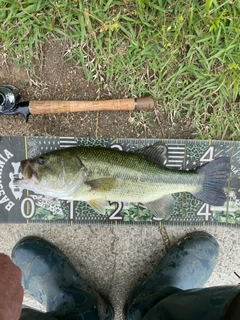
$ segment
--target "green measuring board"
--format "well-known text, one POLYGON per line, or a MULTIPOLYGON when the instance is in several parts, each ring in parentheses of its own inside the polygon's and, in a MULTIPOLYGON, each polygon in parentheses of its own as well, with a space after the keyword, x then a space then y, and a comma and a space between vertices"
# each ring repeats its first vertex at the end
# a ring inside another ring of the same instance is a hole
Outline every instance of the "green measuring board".
POLYGON ((172 214, 164 220, 157 218, 141 204, 114 202, 108 204, 105 215, 97 213, 86 203, 78 201, 65 201, 37 194, 24 190, 17 190, 13 183, 14 178, 18 178, 20 161, 26 158, 30 158, 49 151, 78 145, 99 146, 129 151, 134 151, 157 142, 161 139, 132 139, 118 138, 118 139, 58 137, 7 137, 1 136, 0 142, 0 223, 57 223, 80 224, 147 224, 178 225, 227 225, 238 226, 240 222, 240 142, 229 141, 181 140, 164 139, 160 140, 168 147, 167 167, 178 170, 190 170, 220 157, 227 156, 231 157, 231 173, 227 189, 227 201, 223 207, 215 207, 201 202, 188 193, 182 193, 174 194, 175 202, 172 214))

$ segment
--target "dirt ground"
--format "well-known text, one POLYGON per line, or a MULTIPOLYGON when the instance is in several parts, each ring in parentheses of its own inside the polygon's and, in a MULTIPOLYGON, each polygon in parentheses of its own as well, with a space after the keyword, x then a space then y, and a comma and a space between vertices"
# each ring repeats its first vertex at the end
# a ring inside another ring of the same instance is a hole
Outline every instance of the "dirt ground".
MULTIPOLYGON (((27 124, 21 115, 0 117, 0 135, 5 135, 20 136, 24 135, 41 136, 64 136, 87 137, 100 137, 149 138, 191 138, 192 131, 188 123, 183 119, 180 121, 168 120, 164 111, 160 108, 155 108, 150 117, 151 126, 140 124, 136 130, 133 125, 136 118, 133 112, 127 111, 111 112, 89 112, 57 114, 35 115, 30 115, 27 124)), ((11 84, 17 87, 20 91, 22 96, 21 101, 44 100, 87 100, 106 99, 125 98, 124 93, 120 90, 111 92, 107 89, 99 91, 96 84, 87 82, 81 70, 77 68, 74 62, 64 62, 67 43, 58 42, 46 42, 42 48, 42 53, 40 61, 34 61, 32 65, 33 66, 34 74, 25 68, 17 68, 13 62, 6 60, 3 52, 0 52, 1 72, 0 77, 0 84, 11 84)))

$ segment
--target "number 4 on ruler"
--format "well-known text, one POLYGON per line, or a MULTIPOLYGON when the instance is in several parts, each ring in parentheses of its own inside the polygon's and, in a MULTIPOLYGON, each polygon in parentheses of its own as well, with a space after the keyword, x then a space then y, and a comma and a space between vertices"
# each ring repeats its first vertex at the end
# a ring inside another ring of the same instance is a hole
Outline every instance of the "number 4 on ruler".
POLYGON ((196 214, 198 216, 204 216, 204 220, 207 221, 210 219, 208 218, 212 216, 212 213, 210 209, 210 205, 205 203, 204 203, 196 214))
POLYGON ((214 146, 210 146, 207 150, 202 156, 200 159, 201 162, 209 162, 213 160, 214 160, 214 146))

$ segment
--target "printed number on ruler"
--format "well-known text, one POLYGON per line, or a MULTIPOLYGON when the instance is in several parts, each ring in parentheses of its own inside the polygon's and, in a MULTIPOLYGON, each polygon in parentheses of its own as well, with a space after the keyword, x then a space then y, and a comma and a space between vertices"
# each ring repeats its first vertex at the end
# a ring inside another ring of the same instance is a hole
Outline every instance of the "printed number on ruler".
POLYGON ((121 151, 123 151, 123 147, 121 145, 117 144, 113 144, 109 147, 112 149, 117 149, 121 151))
POLYGON ((121 211, 122 210, 124 205, 123 202, 110 202, 108 203, 112 206, 114 203, 116 206, 116 208, 113 213, 109 216, 109 220, 114 221, 115 221, 123 220, 123 217, 118 215, 121 211))
POLYGON ((35 213, 35 204, 33 199, 29 197, 28 197, 24 199, 23 200, 21 204, 21 213, 24 218, 29 219, 33 217, 35 213))
POLYGON ((162 221, 165 219, 163 218, 159 218, 155 216, 153 216, 152 220, 153 218, 153 221, 157 222, 162 221))
POLYGON ((213 216, 212 215, 212 211, 210 209, 210 205, 205 203, 206 204, 203 204, 196 214, 198 216, 204 216, 204 219, 205 221, 209 221, 209 217, 213 216))
POLYGON ((74 219, 74 201, 67 201, 68 204, 69 202, 69 219, 72 220, 74 219))
POLYGON ((214 160, 214 146, 210 146, 202 156, 200 159, 201 162, 209 162, 213 160, 214 160))

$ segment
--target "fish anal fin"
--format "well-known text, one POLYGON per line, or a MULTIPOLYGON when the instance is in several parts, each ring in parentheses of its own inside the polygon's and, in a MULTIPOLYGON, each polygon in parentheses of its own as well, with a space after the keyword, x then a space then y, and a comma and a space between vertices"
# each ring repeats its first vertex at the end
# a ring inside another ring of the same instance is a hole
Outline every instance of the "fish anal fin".
POLYGON ((174 207, 174 199, 172 195, 170 194, 162 197, 161 198, 151 202, 143 203, 156 217, 164 219, 169 216, 172 212, 174 207))
POLYGON ((89 187, 89 191, 102 192, 106 192, 114 188, 115 183, 115 179, 113 178, 100 178, 98 179, 93 180, 89 181, 86 181, 85 184, 89 187))
POLYGON ((92 199, 94 200, 89 200, 88 203, 94 210, 102 214, 105 214, 106 204, 106 200, 102 199, 92 199))

